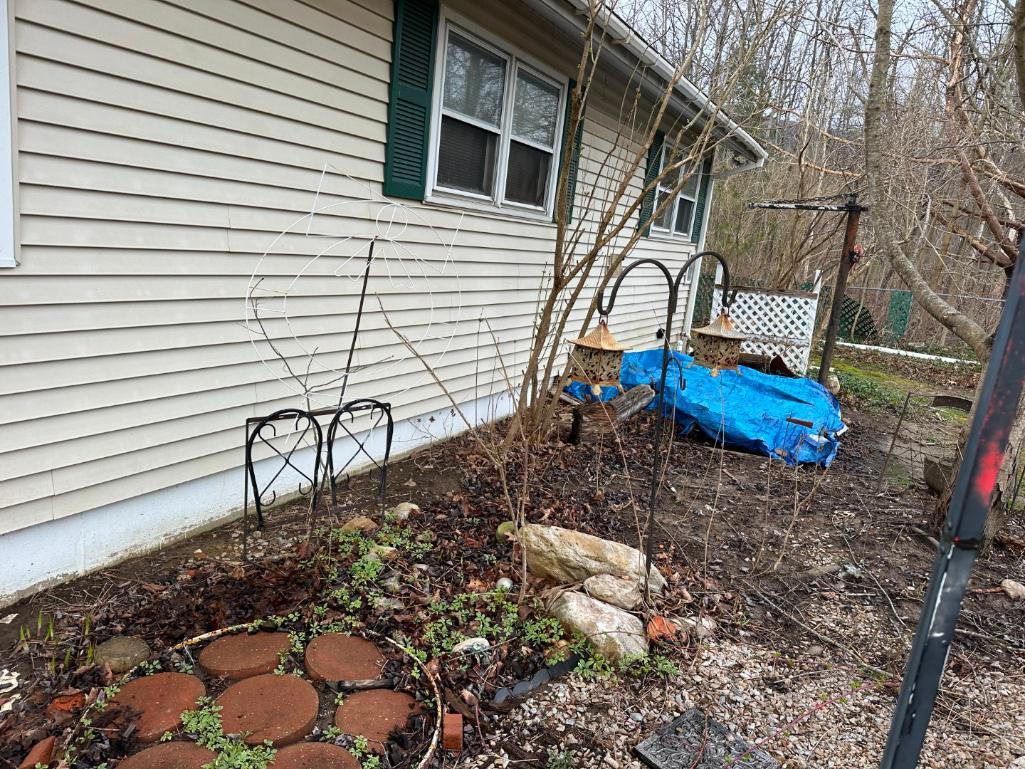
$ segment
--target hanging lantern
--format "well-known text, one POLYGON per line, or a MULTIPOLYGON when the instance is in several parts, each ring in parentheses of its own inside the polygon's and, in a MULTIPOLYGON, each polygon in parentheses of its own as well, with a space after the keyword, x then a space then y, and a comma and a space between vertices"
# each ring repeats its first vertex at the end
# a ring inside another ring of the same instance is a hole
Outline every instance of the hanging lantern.
POLYGON ((741 354, 741 344, 749 338, 737 330, 728 315, 724 312, 706 326, 693 330, 691 342, 693 349, 694 363, 711 370, 712 376, 716 376, 720 370, 736 370, 741 354))
POLYGON ((624 350, 628 349, 628 345, 619 344, 609 329, 605 319, 600 319, 597 327, 584 336, 571 342, 574 347, 570 354, 570 378, 588 385, 595 396, 600 396, 602 386, 613 386, 622 390, 619 379, 623 354, 624 350))

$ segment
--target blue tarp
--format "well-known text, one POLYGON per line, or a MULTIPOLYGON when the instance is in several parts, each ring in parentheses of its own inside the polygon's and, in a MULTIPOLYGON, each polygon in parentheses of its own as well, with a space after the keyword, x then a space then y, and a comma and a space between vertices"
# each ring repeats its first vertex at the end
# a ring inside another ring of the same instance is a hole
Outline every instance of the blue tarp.
MULTIPOLYGON (((707 369, 693 363, 691 356, 673 351, 667 374, 666 401, 674 407, 675 420, 685 434, 695 427, 706 436, 729 447, 776 457, 789 463, 818 463, 828 467, 835 456, 841 435, 846 431, 837 399, 819 383, 806 378, 790 378, 767 374, 742 366, 736 371, 721 371, 714 378, 707 369), (811 423, 811 427, 790 423, 788 417, 811 423), (681 378, 686 386, 680 389, 681 378)), ((621 382, 625 390, 640 384, 649 384, 657 392, 661 371, 662 349, 625 353, 621 373, 621 382)), ((591 397, 585 384, 573 383, 566 390, 578 398, 591 397)), ((603 388, 602 399, 606 400, 618 394, 616 388, 603 388)), ((655 410, 657 397, 648 408, 655 410)))

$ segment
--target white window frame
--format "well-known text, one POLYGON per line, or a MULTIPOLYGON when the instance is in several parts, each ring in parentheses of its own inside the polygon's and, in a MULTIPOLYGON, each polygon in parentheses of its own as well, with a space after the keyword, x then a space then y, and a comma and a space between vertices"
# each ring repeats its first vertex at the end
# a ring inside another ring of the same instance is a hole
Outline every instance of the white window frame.
POLYGON ((15 110, 11 32, 13 28, 12 10, 7 0, 0 0, 0 268, 12 268, 18 266, 17 209, 15 162, 15 110))
POLYGON ((499 41, 471 22, 442 8, 438 28, 437 50, 439 54, 435 65, 426 202, 451 205, 520 217, 550 220, 554 209, 554 201, 564 140, 564 120, 568 90, 568 79, 503 41, 499 41), (501 58, 506 62, 502 115, 499 129, 459 113, 452 113, 453 118, 497 134, 499 140, 492 196, 445 187, 437 183, 442 115, 450 112, 443 107, 444 94, 443 90, 448 37, 452 31, 501 58), (545 206, 535 206, 505 199, 510 144, 513 140, 546 152, 550 149, 525 139, 512 137, 512 129, 516 75, 521 69, 559 90, 554 145, 551 149, 552 159, 545 194, 545 206))
MULTIPOLYGON (((660 183, 656 185, 655 196, 655 202, 651 224, 652 231, 659 234, 659 236, 681 240, 691 241, 696 218, 697 206, 697 200, 700 195, 701 177, 702 172, 700 159, 694 159, 679 169, 682 176, 687 166, 692 164, 696 167, 691 171, 691 178, 695 179, 695 187, 693 196, 688 195, 683 188, 676 193, 670 206, 669 228, 664 228, 656 224, 654 213, 657 210, 659 193, 672 191, 672 187, 665 187, 660 183), (692 202, 691 217, 687 232, 682 233, 675 230, 675 225, 680 199, 692 202)), ((659 166, 659 175, 665 167, 666 159, 670 152, 679 146, 666 141, 663 145, 659 166)))

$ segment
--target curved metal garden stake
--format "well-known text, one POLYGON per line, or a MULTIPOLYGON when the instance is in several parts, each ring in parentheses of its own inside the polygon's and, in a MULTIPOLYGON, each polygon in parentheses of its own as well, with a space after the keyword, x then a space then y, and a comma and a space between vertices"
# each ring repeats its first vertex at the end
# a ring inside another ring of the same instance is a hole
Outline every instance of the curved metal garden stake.
POLYGON ((713 257, 721 264, 723 272, 723 288, 722 311, 727 314, 736 292, 731 292, 729 267, 723 255, 713 251, 704 251, 690 257, 681 267, 674 278, 664 263, 652 258, 644 258, 636 260, 625 267, 616 279, 607 306, 603 288, 598 297, 598 310, 600 317, 607 318, 614 307, 620 286, 628 274, 641 265, 652 265, 662 273, 669 291, 666 322, 663 337, 663 353, 660 380, 657 397, 657 413, 654 446, 654 456, 648 503, 648 513, 646 522, 644 596, 646 610, 650 610, 649 580, 653 551, 653 539, 655 511, 661 466, 661 446, 665 420, 665 388, 670 357, 670 342, 672 323, 677 310, 677 301, 679 289, 690 266, 707 255, 713 257))
POLYGON ((380 507, 384 508, 388 464, 392 442, 394 427, 390 404, 369 398, 363 398, 349 401, 337 409, 328 427, 327 442, 327 473, 331 491, 332 505, 336 505, 336 480, 362 453, 380 473, 378 496, 380 507), (342 467, 336 473, 334 467, 334 446, 339 426, 355 442, 356 449, 342 467), (379 461, 367 450, 366 445, 375 430, 383 421, 386 425, 386 435, 383 459, 379 461), (351 420, 355 418, 356 414, 365 411, 373 422, 362 440, 342 421, 347 417, 351 420))
POLYGON ((271 486, 289 466, 300 475, 298 490, 300 495, 312 494, 311 509, 315 511, 318 499, 318 473, 323 444, 323 431, 313 414, 305 410, 290 408, 276 411, 264 417, 253 417, 246 420, 245 466, 247 481, 245 485, 243 520, 243 559, 247 558, 249 488, 253 489, 253 500, 257 515, 257 528, 263 529, 263 506, 273 504, 277 495, 271 486), (258 485, 253 459, 253 448, 258 440, 282 460, 281 466, 262 488, 258 485), (294 420, 294 432, 299 431, 302 420, 307 422, 292 445, 283 453, 272 442, 277 436, 275 421, 294 420), (303 448, 303 442, 311 430, 315 439, 315 455, 312 477, 293 462, 293 456, 297 449, 303 448), (308 490, 303 490, 302 478, 310 483, 308 490), (270 488, 271 498, 264 502, 264 496, 270 488), (270 438, 263 434, 269 427, 270 438))

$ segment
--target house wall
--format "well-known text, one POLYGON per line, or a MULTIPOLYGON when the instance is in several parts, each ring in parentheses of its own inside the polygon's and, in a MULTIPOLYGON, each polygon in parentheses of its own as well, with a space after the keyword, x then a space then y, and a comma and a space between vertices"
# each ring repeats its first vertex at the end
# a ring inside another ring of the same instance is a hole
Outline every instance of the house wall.
MULTIPOLYGON (((14 0, 14 30, 20 231, 19 267, 0 271, 0 564, 21 564, 0 569, 0 604, 35 587, 149 549, 237 512, 241 505, 244 419, 301 403, 295 381, 245 321, 247 292, 256 277, 268 332, 292 363, 304 364, 303 351, 317 350, 312 382, 326 384, 345 363, 359 282, 334 273, 385 225, 374 220, 380 205, 352 202, 381 194, 392 26, 392 0, 14 0), (287 320, 277 312, 287 291, 287 320)), ((524 367, 541 282, 553 248, 555 225, 411 202, 401 248, 394 246, 376 266, 355 363, 368 366, 352 378, 346 397, 373 396, 392 402, 398 424, 394 454, 464 428, 452 412, 449 395, 476 421, 507 413, 506 382, 524 367), (444 394, 387 327, 387 320, 401 328, 446 385, 444 394)), ((576 208, 580 217, 634 147, 617 134, 620 91, 609 74, 606 93, 588 106, 576 208)), ((569 77, 577 66, 570 40, 542 40, 537 19, 518 3, 484 4, 458 1, 453 8, 569 77)), ((664 313, 664 290, 650 273, 631 278, 611 323, 619 338, 639 346, 651 345, 664 313)), ((693 246, 647 238, 634 254, 681 262, 693 246)), ((314 406, 337 400, 337 387, 314 396, 314 406)), ((285 477, 276 488, 292 489, 296 478, 285 477)))

